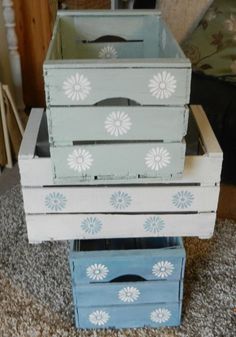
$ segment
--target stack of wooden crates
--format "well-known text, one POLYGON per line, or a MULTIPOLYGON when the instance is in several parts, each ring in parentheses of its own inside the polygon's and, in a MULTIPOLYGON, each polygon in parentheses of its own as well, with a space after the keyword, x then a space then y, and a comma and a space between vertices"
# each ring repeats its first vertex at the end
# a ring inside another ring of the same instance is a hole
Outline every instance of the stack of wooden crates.
POLYGON ((185 259, 185 252, 181 236, 196 236, 207 238, 212 236, 214 228, 219 189, 222 153, 203 110, 198 106, 193 107, 190 113, 190 128, 186 139, 189 111, 186 105, 189 101, 191 66, 166 26, 159 12, 138 12, 132 11, 112 12, 59 12, 44 68, 47 103, 47 122, 44 112, 36 110, 32 111, 21 149, 19 162, 29 241, 36 242, 47 240, 72 240, 70 259, 76 326, 84 328, 163 326, 180 325, 185 259))

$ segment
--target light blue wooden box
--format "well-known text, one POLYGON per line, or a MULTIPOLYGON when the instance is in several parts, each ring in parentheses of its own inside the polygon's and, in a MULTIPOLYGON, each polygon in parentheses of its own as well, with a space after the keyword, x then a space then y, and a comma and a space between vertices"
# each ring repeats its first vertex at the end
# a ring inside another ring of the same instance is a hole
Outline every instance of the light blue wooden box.
POLYGON ((180 324, 181 318, 183 291, 183 283, 185 264, 185 252, 181 238, 166 238, 93 240, 73 241, 71 245, 70 262, 76 326, 78 328, 119 328, 175 326, 180 324))
POLYGON ((142 105, 167 105, 182 106, 189 102, 191 71, 191 65, 167 27, 159 11, 83 11, 79 12, 73 11, 60 11, 56 20, 52 38, 44 65, 44 74, 47 106, 90 106, 108 98, 128 98, 142 105))

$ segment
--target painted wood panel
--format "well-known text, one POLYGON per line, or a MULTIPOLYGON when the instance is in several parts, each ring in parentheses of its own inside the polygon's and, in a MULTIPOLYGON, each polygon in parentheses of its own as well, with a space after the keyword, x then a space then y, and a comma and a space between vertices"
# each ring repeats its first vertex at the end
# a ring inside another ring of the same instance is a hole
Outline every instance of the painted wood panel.
POLYGON ((181 176, 184 168, 185 150, 186 145, 185 142, 173 143, 165 143, 151 142, 143 143, 139 143, 114 144, 110 143, 76 146, 51 147, 50 150, 55 175, 54 180, 66 184, 68 180, 76 182, 92 180, 95 182, 100 179, 104 180, 121 179, 127 180, 140 177, 148 178, 149 177, 159 179, 169 179, 181 176))
POLYGON ((181 141, 186 134, 188 121, 188 109, 184 107, 160 107, 122 106, 102 107, 51 107, 47 114, 49 122, 49 127, 50 141, 55 144, 61 144, 65 143, 70 144, 74 141, 95 140, 112 140, 116 141, 123 140, 154 140, 177 141, 181 141))
POLYGON ((76 328, 82 328, 96 329, 99 328, 124 328, 149 327, 176 326, 180 324, 180 320, 182 303, 180 301, 175 303, 163 303, 121 306, 100 306, 77 308, 79 321, 76 322, 76 328), (159 318, 160 315, 163 318, 159 318))
MULTIPOLYGON (((36 140, 43 112, 43 111, 33 109, 31 113, 19 154, 19 165, 21 177, 21 184, 24 186, 41 186, 54 185, 52 165, 51 159, 48 157, 38 155, 36 149, 36 140)), ((215 154, 213 157, 205 148, 203 154, 201 155, 186 156, 184 171, 182 179, 178 179, 171 182, 180 185, 185 184, 199 184, 203 186, 219 185, 221 170, 223 156, 220 147, 215 145, 213 149, 215 154)), ((204 116, 205 114, 203 110, 200 106, 192 106, 191 108, 198 126, 198 129, 203 129, 201 136, 201 142, 206 144, 209 137, 212 141, 212 144, 218 144, 207 119, 203 119, 207 126, 202 126, 203 120, 202 118, 196 118, 198 116, 204 116)), ((127 182, 130 184, 135 184, 144 183, 148 184, 157 182, 155 178, 141 179, 131 179, 127 182)), ((102 181, 96 180, 97 185, 111 184, 111 181, 102 181)), ((112 184, 125 184, 126 182, 117 179, 112 181, 112 184)), ((163 181, 164 186, 172 181, 163 181)), ((45 145, 47 146, 48 140, 46 139, 45 145)), ((90 183, 88 182, 84 182, 85 185, 90 183)), ((78 184, 82 185, 83 181, 78 184)), ((93 180, 91 183, 94 184, 93 180)))
POLYGON ((65 187, 23 188, 24 205, 26 213, 33 213, 37 214, 44 213, 70 213, 109 212, 129 213, 133 212, 137 213, 148 212, 170 212, 174 213, 181 212, 205 212, 216 211, 217 207, 219 192, 219 186, 206 187, 196 186, 152 186, 128 186, 92 187, 65 187))
POLYGON ((126 304, 128 306, 132 304, 166 303, 177 302, 181 300, 180 295, 180 281, 141 281, 139 282, 123 282, 105 283, 86 285, 81 285, 77 286, 73 284, 75 288, 75 295, 78 299, 77 302, 79 307, 101 306, 114 305, 118 306, 126 304))
POLYGON ((109 69, 104 66, 97 64, 97 68, 92 69, 86 68, 81 69, 80 64, 69 64, 63 69, 60 68, 56 69, 44 67, 45 71, 45 87, 48 106, 61 105, 93 105, 100 101, 108 98, 125 97, 133 100, 143 105, 183 105, 189 103, 190 89, 191 69, 187 66, 184 68, 169 66, 169 67, 160 62, 155 68, 136 68, 134 64, 127 68, 123 63, 122 67, 109 69))
MULTIPOLYGON (((125 275, 131 275, 140 277, 147 281, 181 280, 184 276, 185 256, 185 251, 183 247, 171 245, 164 247, 158 248, 153 241, 161 238, 146 238, 146 240, 151 240, 152 244, 144 244, 143 249, 127 248, 128 246, 119 250, 110 249, 108 250, 94 250, 88 251, 70 252, 70 265, 73 283, 75 285, 105 283, 110 282, 125 275)), ((165 241, 171 240, 168 236, 165 241)), ((137 242, 145 239, 136 239, 137 242)))
POLYGON ((209 238, 213 235, 216 217, 216 213, 211 213, 189 214, 176 214, 174 217, 173 214, 142 214, 138 215, 118 214, 82 214, 38 215, 26 215, 26 219, 29 242, 35 243, 37 242, 59 240, 111 238, 143 237, 164 236, 198 236, 204 238, 209 238))

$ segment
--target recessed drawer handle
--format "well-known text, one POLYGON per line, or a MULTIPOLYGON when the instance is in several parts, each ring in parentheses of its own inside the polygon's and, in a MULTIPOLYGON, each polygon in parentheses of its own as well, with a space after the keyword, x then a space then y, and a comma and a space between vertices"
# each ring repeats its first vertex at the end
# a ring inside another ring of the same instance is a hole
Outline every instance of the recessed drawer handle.
POLYGON ((128 274, 127 275, 123 275, 115 278, 110 281, 110 283, 117 282, 131 282, 146 281, 146 279, 138 275, 128 274))

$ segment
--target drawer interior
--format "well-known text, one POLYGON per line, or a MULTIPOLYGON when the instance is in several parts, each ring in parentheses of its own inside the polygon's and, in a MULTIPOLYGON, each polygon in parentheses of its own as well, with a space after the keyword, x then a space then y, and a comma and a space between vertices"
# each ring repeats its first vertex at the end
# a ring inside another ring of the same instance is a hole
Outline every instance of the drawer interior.
POLYGON ((119 250, 152 249, 169 249, 174 248, 174 249, 183 247, 182 239, 178 237, 160 237, 156 238, 137 238, 115 239, 108 239, 86 240, 75 240, 73 243, 73 251, 78 252, 112 250, 119 250))
POLYGON ((159 12, 154 15, 146 15, 139 12, 131 16, 128 11, 122 14, 116 15, 110 11, 110 13, 93 13, 68 15, 62 12, 59 15, 54 28, 54 32, 52 40, 50 44, 47 60, 94 59, 123 59, 168 58, 186 58, 165 24, 159 12))

